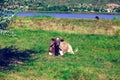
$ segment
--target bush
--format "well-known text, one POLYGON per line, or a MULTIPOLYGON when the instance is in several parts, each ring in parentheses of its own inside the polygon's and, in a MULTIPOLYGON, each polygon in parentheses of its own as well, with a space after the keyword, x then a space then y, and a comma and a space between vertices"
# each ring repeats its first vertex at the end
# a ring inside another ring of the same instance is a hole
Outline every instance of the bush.
POLYGON ((0 29, 6 29, 8 27, 9 21, 8 20, 4 20, 0 22, 0 29))
POLYGON ((115 20, 120 20, 120 18, 116 16, 112 19, 115 20))
POLYGON ((63 6, 65 5, 61 6, 55 6, 49 7, 45 10, 52 11, 68 11, 68 10, 67 6, 63 6))
POLYGON ((10 22, 10 18, 8 17, 2 17, 0 21, 0 29, 6 29, 8 26, 10 22))
POLYGON ((117 11, 115 12, 120 12, 120 7, 119 7, 115 9, 117 11))
POLYGON ((117 30, 115 34, 115 36, 119 37, 120 35, 120 30, 117 30))

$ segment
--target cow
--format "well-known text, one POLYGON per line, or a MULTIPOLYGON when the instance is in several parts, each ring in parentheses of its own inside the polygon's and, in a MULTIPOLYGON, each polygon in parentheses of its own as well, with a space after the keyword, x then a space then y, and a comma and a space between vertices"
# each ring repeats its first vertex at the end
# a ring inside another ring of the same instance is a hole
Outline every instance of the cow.
POLYGON ((99 20, 99 16, 95 16, 95 19, 98 20, 99 20))
POLYGON ((72 54, 74 54, 73 50, 70 44, 64 41, 63 39, 59 38, 52 38, 50 44, 49 51, 49 55, 53 55, 57 56, 60 55, 64 55, 64 53, 68 52, 72 54))

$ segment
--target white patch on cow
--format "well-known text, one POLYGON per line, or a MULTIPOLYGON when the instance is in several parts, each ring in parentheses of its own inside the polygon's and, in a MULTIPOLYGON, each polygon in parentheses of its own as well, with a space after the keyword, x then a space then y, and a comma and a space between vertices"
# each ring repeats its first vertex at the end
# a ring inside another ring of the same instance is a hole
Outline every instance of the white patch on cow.
POLYGON ((59 40, 61 38, 56 38, 56 40, 59 40))
POLYGON ((64 55, 63 51, 60 51, 60 55, 63 56, 64 55))
POLYGON ((69 46, 68 51, 69 52, 73 54, 75 53, 73 51, 71 45, 67 45, 69 46))
POLYGON ((49 51, 49 55, 52 55, 51 51, 50 53, 49 51))

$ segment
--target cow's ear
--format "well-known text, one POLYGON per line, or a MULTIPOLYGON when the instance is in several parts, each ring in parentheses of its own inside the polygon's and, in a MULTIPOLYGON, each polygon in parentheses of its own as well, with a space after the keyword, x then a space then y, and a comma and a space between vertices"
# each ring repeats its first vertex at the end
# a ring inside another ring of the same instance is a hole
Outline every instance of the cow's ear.
POLYGON ((63 40, 65 39, 61 39, 61 42, 65 41, 63 40))
POLYGON ((53 38, 50 40, 54 41, 56 39, 53 38))

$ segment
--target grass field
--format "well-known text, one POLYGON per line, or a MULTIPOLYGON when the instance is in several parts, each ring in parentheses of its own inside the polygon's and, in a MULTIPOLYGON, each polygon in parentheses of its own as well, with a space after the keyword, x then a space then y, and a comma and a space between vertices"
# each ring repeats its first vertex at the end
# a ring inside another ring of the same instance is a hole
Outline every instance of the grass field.
POLYGON ((100 21, 94 20, 72 19, 66 19, 44 18, 33 18, 25 17, 27 18, 20 17, 16 17, 14 21, 10 25, 10 26, 8 30, 14 34, 7 35, 9 34, 0 34, 0 80, 120 80, 120 41, 119 32, 120 24, 118 20, 98 20, 100 21), (48 54, 48 50, 51 38, 53 38, 54 37, 59 37, 70 43, 72 45, 74 52, 78 47, 78 50, 74 55, 67 53, 63 56, 49 56, 48 54))

